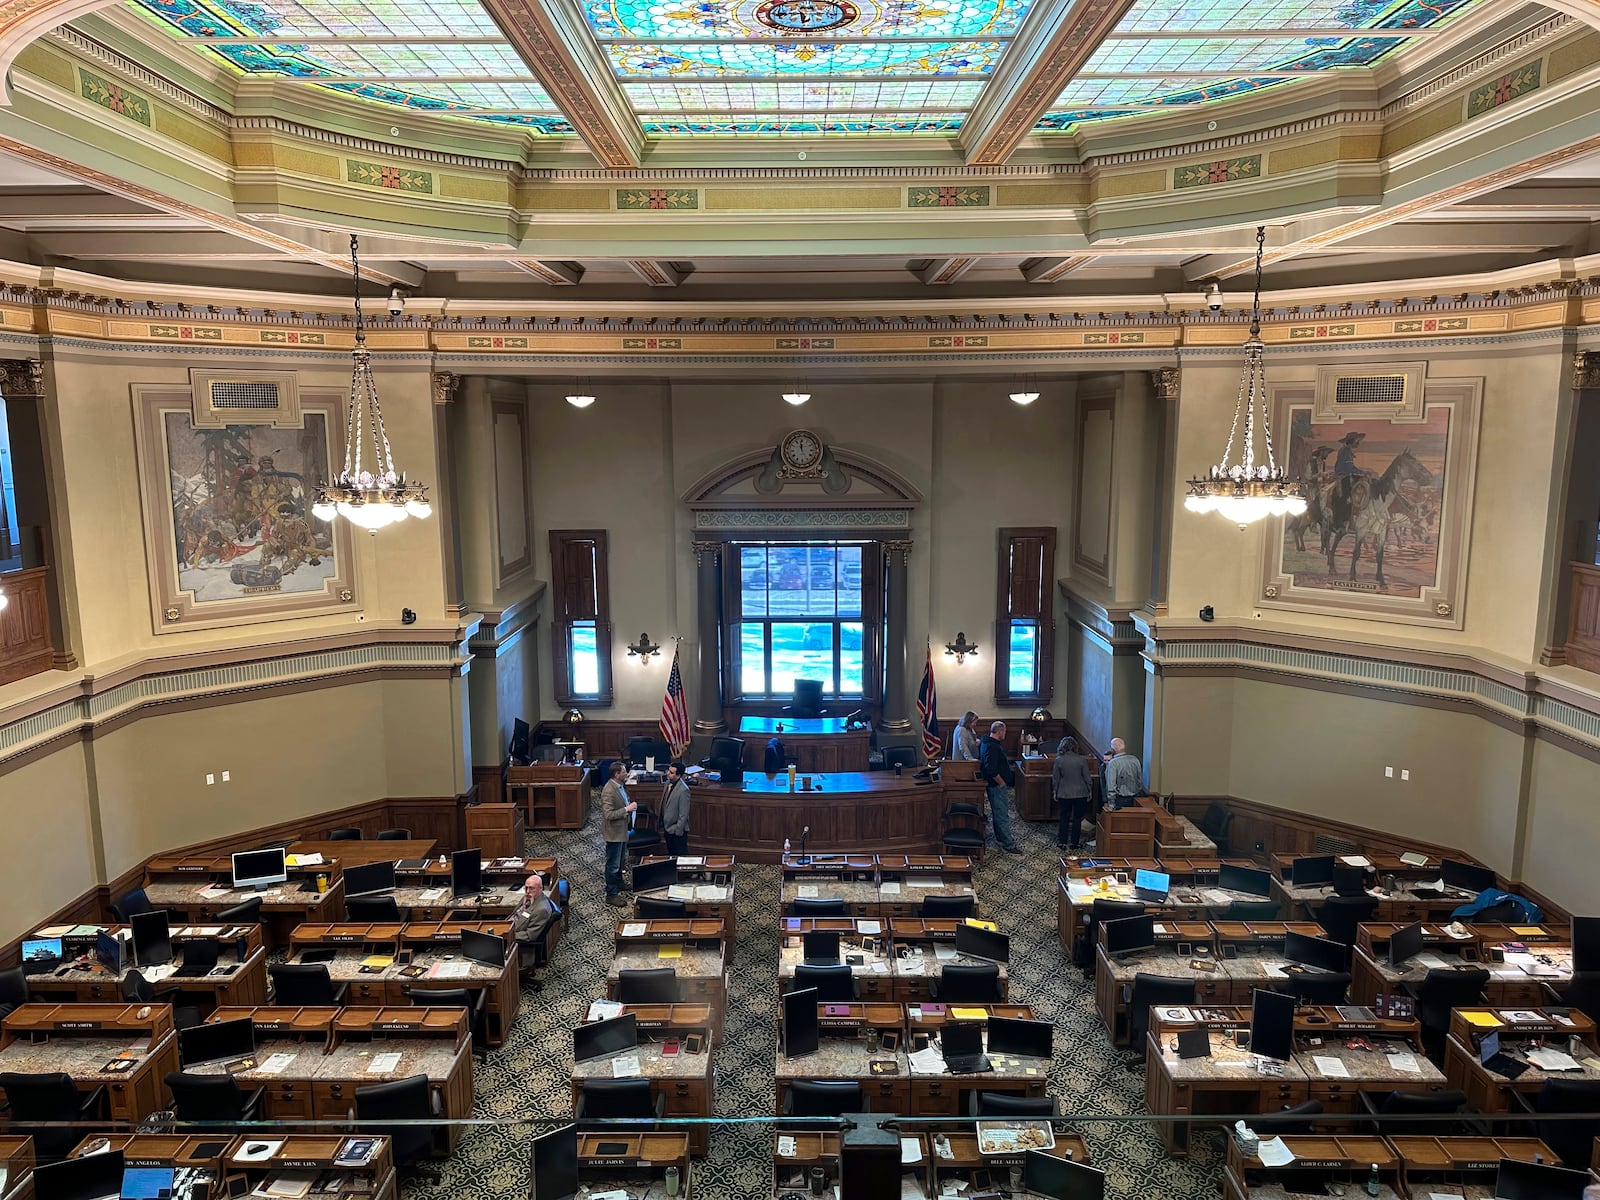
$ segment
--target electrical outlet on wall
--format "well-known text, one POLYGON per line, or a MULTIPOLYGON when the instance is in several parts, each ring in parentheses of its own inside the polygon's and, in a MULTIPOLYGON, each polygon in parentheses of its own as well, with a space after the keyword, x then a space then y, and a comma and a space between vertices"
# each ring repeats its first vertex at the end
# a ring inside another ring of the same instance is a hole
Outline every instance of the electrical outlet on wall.
POLYGON ((215 781, 215 777, 214 773, 207 773, 205 776, 205 783, 209 786, 214 785, 215 781))
POLYGON ((221 774, 221 779, 224 784, 230 781, 230 772, 225 770, 221 774))
MULTIPOLYGON (((1409 773, 1409 769, 1402 768, 1400 777, 1402 781, 1409 781, 1410 776, 1409 773)), ((224 777, 226 780, 226 775, 224 777)))
POLYGON ((1394 768, 1391 766, 1385 766, 1384 771, 1386 778, 1393 778, 1394 774, 1394 768))

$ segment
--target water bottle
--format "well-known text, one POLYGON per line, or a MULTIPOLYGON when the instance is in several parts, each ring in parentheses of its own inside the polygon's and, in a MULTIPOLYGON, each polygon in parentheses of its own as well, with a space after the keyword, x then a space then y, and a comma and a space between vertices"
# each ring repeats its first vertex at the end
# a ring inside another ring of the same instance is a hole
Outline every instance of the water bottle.
POLYGON ((783 845, 783 852, 785 856, 789 855, 791 846, 790 839, 785 838, 783 845))
POLYGON ((1380 1195, 1381 1189, 1379 1170, 1377 1164, 1371 1164, 1365 1188, 1367 1196, 1375 1197, 1380 1195))
POLYGON ((675 1165, 666 1167, 665 1178, 666 1190, 668 1197, 676 1197, 680 1190, 680 1175, 679 1168, 675 1165))

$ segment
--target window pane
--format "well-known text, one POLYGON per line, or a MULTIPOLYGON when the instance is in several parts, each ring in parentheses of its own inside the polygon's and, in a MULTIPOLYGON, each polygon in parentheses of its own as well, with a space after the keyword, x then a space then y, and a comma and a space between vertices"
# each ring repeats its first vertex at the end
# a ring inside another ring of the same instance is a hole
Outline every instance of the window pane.
POLYGON ((771 694, 778 696, 792 694, 795 678, 821 679, 825 693, 834 691, 833 625, 829 623, 787 622, 773 622, 771 626, 772 664, 771 694))
POLYGON ((763 695, 767 693, 764 658, 765 644, 765 626, 758 622, 746 622, 741 625, 740 638, 740 668, 741 690, 745 695, 763 695))
POLYGON ((593 621, 574 622, 569 629, 569 657, 572 691, 579 695, 598 695, 600 690, 596 627, 593 621))
POLYGON ((832 616, 836 611, 834 584, 835 550, 833 546, 813 546, 808 548, 809 558, 807 578, 808 594, 805 614, 815 616, 832 616))
POLYGON ((765 547, 740 547, 741 603, 741 616, 763 616, 767 614, 767 595, 768 575, 766 566, 767 554, 765 547))
POLYGON ((1008 665, 1009 690, 1015 694, 1026 694, 1036 691, 1037 665, 1037 627, 1034 621, 1012 621, 1008 665))
POLYGON ((840 616, 860 616, 862 612, 862 546, 842 546, 837 549, 837 594, 838 612, 840 616))
POLYGON ((804 546, 776 546, 769 549, 768 560, 769 613, 775 616, 796 616, 805 614, 808 590, 807 552, 804 546))
POLYGON ((863 694, 864 686, 863 647, 863 625, 859 622, 844 622, 839 625, 841 648, 839 694, 843 696, 858 696, 863 694))

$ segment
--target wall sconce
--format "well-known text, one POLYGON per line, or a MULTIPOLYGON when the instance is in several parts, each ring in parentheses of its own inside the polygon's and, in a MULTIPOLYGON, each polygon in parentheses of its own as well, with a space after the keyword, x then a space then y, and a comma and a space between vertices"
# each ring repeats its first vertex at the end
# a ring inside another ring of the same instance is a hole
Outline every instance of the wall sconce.
POLYGON ((660 645, 651 643, 647 633, 641 633, 640 637, 636 643, 627 646, 629 657, 637 655, 640 659, 642 664, 647 662, 650 657, 659 655, 661 649, 660 645))
POLYGON ((977 656, 978 648, 976 643, 967 641, 964 632, 959 632, 954 642, 947 643, 945 648, 947 656, 954 656, 958 665, 962 664, 967 656, 977 656))

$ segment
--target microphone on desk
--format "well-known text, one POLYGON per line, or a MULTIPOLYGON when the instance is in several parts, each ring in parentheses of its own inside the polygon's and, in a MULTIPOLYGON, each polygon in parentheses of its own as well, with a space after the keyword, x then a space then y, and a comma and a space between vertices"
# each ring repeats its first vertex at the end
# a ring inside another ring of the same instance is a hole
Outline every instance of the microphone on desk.
POLYGON ((809 834, 809 824, 803 827, 800 842, 800 849, 803 854, 805 851, 809 834))

